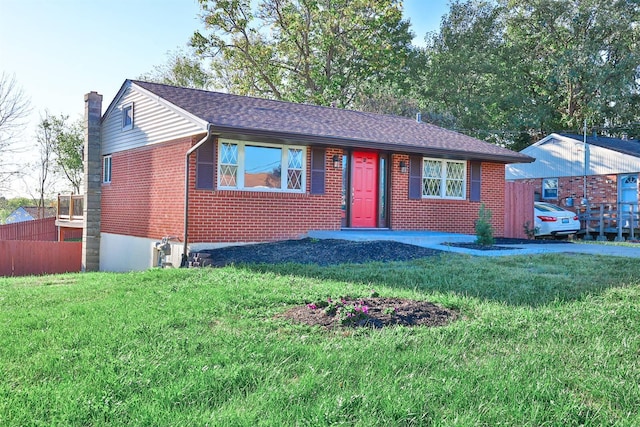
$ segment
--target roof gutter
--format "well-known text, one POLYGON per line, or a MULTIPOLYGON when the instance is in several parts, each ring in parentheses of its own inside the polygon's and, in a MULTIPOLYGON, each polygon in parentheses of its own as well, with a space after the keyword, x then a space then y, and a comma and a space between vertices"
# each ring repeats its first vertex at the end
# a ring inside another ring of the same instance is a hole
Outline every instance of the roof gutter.
POLYGON ((534 158, 524 154, 515 152, 502 154, 498 153, 484 153, 464 151, 448 148, 436 148, 413 145, 401 145, 390 143, 366 141, 362 140, 342 138, 327 135, 317 136, 241 128, 235 128, 224 126, 216 126, 217 134, 223 138, 246 140, 251 137, 258 138, 263 142, 279 143, 301 145, 312 145, 333 146, 355 148, 365 148, 403 153, 412 153, 461 160, 469 160, 488 161, 507 164, 512 163, 533 163, 534 158))
POLYGON ((209 123, 207 126, 207 134, 186 152, 185 161, 185 184, 184 191, 185 189, 184 200, 184 230, 183 232, 184 236, 183 251, 181 263, 181 267, 186 267, 188 260, 188 228, 189 196, 189 167, 191 154, 198 149, 212 137, 212 132, 213 126, 209 123))

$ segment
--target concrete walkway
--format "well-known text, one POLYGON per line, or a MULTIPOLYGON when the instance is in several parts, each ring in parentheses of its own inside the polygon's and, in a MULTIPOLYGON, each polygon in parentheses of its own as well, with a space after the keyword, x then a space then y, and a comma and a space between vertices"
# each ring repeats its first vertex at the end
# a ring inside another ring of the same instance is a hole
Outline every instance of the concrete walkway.
POLYGON ((308 233, 308 237, 320 239, 337 239, 357 241, 389 240, 434 249, 477 256, 500 256, 554 253, 579 253, 597 255, 614 256, 640 258, 640 247, 619 246, 594 243, 549 243, 501 245, 512 249, 500 250, 476 250, 445 245, 444 243, 471 243, 476 240, 476 236, 452 233, 425 231, 360 230, 359 230, 342 230, 338 231, 312 231, 308 233))

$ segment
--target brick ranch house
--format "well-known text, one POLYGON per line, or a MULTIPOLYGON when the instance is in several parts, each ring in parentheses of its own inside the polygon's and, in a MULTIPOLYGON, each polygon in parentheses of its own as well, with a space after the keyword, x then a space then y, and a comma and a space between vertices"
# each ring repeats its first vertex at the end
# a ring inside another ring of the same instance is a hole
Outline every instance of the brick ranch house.
POLYGON ((496 236, 504 231, 504 168, 507 163, 534 161, 530 157, 455 132, 405 118, 196 90, 127 79, 102 116, 102 97, 93 91, 85 96, 86 137, 85 150, 86 215, 84 267, 88 270, 127 271, 153 267, 153 247, 164 236, 175 236, 179 240, 172 249, 173 264, 177 266, 188 251, 240 243, 261 242, 303 237, 309 230, 336 230, 350 228, 439 231, 473 233, 481 202, 492 211, 496 236))
POLYGON ((534 185, 537 199, 564 206, 573 211, 587 204, 596 210, 601 203, 616 209, 618 203, 624 203, 625 209, 631 206, 638 211, 638 175, 640 171, 640 141, 611 138, 595 135, 586 137, 586 145, 583 135, 563 134, 553 133, 520 152, 536 159, 532 164, 511 164, 506 166, 506 180, 524 182, 534 185))

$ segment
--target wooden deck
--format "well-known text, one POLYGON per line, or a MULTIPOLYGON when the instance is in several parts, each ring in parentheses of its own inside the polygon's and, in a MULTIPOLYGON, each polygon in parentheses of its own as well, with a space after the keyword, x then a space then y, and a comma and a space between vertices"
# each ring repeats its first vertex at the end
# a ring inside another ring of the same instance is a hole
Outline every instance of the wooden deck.
POLYGON ((583 235, 585 240, 610 240, 612 237, 615 241, 634 240, 640 237, 640 217, 637 205, 629 203, 619 203, 615 205, 603 203, 601 204, 589 205, 579 208, 578 215, 582 227, 578 234, 583 235))

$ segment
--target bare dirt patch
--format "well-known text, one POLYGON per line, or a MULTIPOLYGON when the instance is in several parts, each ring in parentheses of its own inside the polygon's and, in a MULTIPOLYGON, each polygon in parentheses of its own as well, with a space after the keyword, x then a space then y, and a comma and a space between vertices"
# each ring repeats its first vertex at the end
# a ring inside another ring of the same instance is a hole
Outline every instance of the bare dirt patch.
POLYGON ((458 317, 458 313, 452 310, 438 306, 430 302, 396 298, 371 297, 358 299, 343 299, 342 304, 346 307, 367 307, 365 315, 361 312, 356 320, 344 320, 340 313, 328 314, 325 307, 312 308, 309 304, 292 308, 279 316, 297 322, 315 326, 321 326, 328 329, 343 327, 361 327, 380 328, 393 325, 434 327, 448 324, 458 317))

